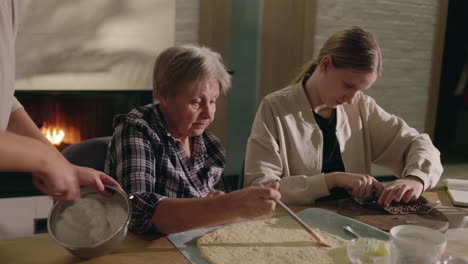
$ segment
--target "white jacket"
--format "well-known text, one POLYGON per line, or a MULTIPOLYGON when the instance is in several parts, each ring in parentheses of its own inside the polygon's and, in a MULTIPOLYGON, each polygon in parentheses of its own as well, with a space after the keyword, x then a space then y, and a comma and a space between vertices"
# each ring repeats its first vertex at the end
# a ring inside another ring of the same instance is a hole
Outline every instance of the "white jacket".
MULTIPOLYGON (((316 122, 310 105, 302 85, 298 83, 266 96, 259 107, 248 142, 245 163, 244 186, 267 184, 274 180, 281 180, 281 188, 282 200, 287 203, 308 204, 321 197, 330 195, 324 177, 321 173, 323 144, 322 133, 316 122)), ((337 107, 337 121, 336 132, 346 172, 371 174, 371 162, 390 169, 397 177, 402 178, 410 175, 418 177, 424 182, 424 189, 434 187, 438 181, 443 170, 440 160, 440 153, 433 145, 427 134, 421 134, 409 126, 400 118, 390 114, 377 105, 373 99, 359 92, 356 96, 353 104, 345 104, 337 107)))

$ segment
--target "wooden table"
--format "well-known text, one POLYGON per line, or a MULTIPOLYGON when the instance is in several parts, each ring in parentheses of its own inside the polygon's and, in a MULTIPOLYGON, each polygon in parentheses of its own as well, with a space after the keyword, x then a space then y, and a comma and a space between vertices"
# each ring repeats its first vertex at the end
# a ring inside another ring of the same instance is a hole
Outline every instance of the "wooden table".
MULTIPOLYGON (((184 264, 189 263, 182 254, 177 250, 167 238, 154 239, 154 237, 145 237, 139 236, 129 233, 120 247, 114 253, 97 258, 83 261, 75 257, 50 238, 48 234, 43 234, 21 238, 0 240, 0 264, 21 264, 26 263, 49 264, 68 264, 72 263, 95 264, 122 264, 126 263, 137 264, 159 263, 184 264)), ((441 211, 449 218, 450 224, 450 228, 455 228, 458 220, 463 217, 468 217, 468 208, 453 207, 444 189, 440 188, 425 193, 425 197, 431 200, 441 200, 441 206, 437 209, 441 211)), ((468 257, 468 242, 450 240, 447 247, 446 254, 447 255, 468 257)), ((325 202, 314 206, 330 210, 336 211, 336 207, 333 202, 325 202)), ((277 217, 286 215, 287 214, 279 208, 274 216, 277 217)), ((292 209, 297 212, 306 208, 302 206, 293 206, 292 209)))

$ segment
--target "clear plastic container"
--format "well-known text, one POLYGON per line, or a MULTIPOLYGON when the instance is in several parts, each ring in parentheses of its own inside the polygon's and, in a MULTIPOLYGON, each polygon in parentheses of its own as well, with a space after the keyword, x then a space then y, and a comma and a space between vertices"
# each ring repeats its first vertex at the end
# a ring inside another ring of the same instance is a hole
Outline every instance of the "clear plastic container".
POLYGON ((351 264, 389 264, 389 247, 388 243, 382 240, 375 239, 371 238, 354 238, 348 243, 347 252, 348 257, 351 264))

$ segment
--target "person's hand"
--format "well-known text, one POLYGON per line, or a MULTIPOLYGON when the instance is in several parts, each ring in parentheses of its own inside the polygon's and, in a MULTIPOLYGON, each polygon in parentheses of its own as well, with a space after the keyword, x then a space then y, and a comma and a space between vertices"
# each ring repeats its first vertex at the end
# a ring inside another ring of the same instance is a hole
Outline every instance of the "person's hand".
POLYGON ((205 197, 212 197, 220 195, 224 195, 225 193, 225 192, 218 190, 213 190, 209 192, 205 197))
POLYGON ((347 190, 350 195, 360 198, 364 198, 366 199, 373 198, 375 194, 380 194, 384 187, 373 177, 369 175, 352 173, 344 172, 333 172, 325 175, 325 179, 327 184, 330 189, 337 187, 343 188, 347 190))
POLYGON ((40 171, 32 172, 32 180, 37 189, 50 196, 55 200, 69 200, 74 201, 79 200, 80 196, 78 176, 76 178, 76 170, 73 165, 58 155, 56 156, 51 156, 48 162, 42 167, 40 171))
POLYGON ((94 186, 101 194, 106 195, 104 184, 111 185, 116 187, 122 189, 120 185, 116 180, 104 173, 90 168, 73 165, 71 165, 75 167, 79 184, 82 186, 94 186))
POLYGON ((389 206, 392 201, 398 202, 402 201, 406 203, 415 200, 419 198, 423 191, 424 187, 422 180, 416 177, 412 176, 405 177, 407 178, 397 180, 386 186, 382 191, 378 200, 378 204, 385 206, 389 206))
POLYGON ((277 189, 279 189, 279 182, 274 182, 271 187, 251 187, 244 189, 235 191, 228 194, 226 196, 228 199, 228 205, 234 217, 242 220, 246 219, 250 220, 262 218, 267 217, 271 215, 275 208, 276 204, 275 200, 279 200, 281 197, 281 195, 277 189))
POLYGON ((280 191, 280 182, 278 181, 274 181, 273 183, 269 185, 269 187, 277 191, 280 191))
POLYGON ((33 172, 33 184, 42 192, 51 196, 55 200, 70 200, 77 201, 80 197, 79 185, 90 186, 94 186, 102 194, 106 196, 110 194, 105 191, 104 184, 112 185, 121 188, 117 181, 103 173, 90 168, 77 166, 70 163, 61 157, 51 157, 52 161, 39 172, 33 172))

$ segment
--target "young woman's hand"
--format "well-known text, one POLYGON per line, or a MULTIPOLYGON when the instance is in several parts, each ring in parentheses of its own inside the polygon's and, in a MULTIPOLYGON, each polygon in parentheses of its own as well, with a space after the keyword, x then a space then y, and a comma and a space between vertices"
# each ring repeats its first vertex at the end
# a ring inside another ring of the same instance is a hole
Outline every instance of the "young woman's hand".
POLYGON ((337 187, 343 188, 347 190, 350 195, 361 198, 372 198, 376 195, 379 195, 383 189, 383 186, 373 177, 369 175, 353 173, 343 172, 333 172, 325 175, 325 179, 327 184, 330 189, 337 187))
POLYGON ((382 191, 378 200, 378 204, 385 206, 389 206, 392 201, 398 202, 402 201, 406 203, 412 201, 418 199, 422 193, 424 189, 424 185, 421 179, 417 177, 411 176, 405 177, 407 178, 397 180, 385 186, 385 187, 382 191))

